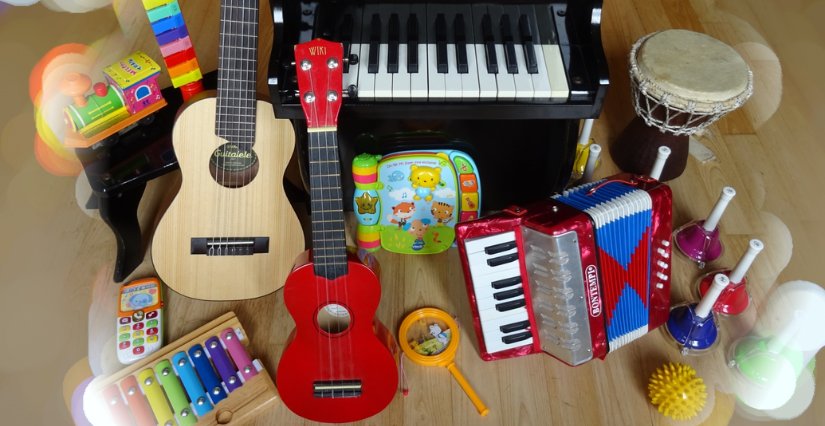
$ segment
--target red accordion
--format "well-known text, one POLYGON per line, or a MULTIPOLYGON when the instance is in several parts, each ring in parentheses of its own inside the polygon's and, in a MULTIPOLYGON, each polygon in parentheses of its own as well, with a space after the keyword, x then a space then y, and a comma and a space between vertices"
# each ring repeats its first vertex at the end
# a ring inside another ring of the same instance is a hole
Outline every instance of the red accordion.
POLYGON ((487 361, 544 352, 572 366, 599 358, 661 325, 667 320, 670 302, 670 287, 672 194, 669 187, 646 176, 622 174, 573 188, 549 199, 521 207, 511 207, 500 213, 456 225, 457 241, 482 359, 487 361))

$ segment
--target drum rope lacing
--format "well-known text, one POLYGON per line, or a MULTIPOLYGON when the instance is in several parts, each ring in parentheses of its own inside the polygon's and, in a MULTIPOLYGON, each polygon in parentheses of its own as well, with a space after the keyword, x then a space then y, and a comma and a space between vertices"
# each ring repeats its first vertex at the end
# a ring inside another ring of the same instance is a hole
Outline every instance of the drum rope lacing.
POLYGON ((706 128, 723 116, 738 108, 748 100, 753 93, 753 73, 748 67, 748 83, 745 91, 741 94, 723 101, 703 103, 708 105, 712 104, 712 108, 709 112, 696 111, 697 101, 684 98, 668 92, 648 79, 643 78, 637 62, 637 53, 642 44, 651 37, 662 31, 658 31, 647 35, 639 39, 633 46, 629 55, 629 62, 632 96, 634 107, 638 116, 643 118, 648 126, 656 127, 662 132, 668 131, 677 135, 689 135, 706 128), (664 121, 653 117, 652 112, 661 106, 665 112, 664 121), (684 124, 674 125, 670 122, 683 114, 688 114, 688 119, 684 124), (658 99, 650 94, 651 88, 663 95, 658 99), (640 100, 640 91, 644 98, 644 106, 640 100))

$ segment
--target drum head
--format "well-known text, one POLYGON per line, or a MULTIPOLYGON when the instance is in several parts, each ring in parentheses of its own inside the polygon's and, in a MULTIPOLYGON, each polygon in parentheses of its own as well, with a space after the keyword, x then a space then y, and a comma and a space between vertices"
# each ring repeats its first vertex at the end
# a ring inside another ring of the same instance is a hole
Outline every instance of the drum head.
POLYGON ((708 109, 713 107, 709 104, 733 102, 749 90, 749 68, 741 56, 730 46, 708 35, 686 30, 668 30, 653 35, 640 46, 636 59, 638 66, 638 79, 650 81, 651 95, 658 98, 665 94, 697 103, 697 110, 701 110, 704 103, 708 109))

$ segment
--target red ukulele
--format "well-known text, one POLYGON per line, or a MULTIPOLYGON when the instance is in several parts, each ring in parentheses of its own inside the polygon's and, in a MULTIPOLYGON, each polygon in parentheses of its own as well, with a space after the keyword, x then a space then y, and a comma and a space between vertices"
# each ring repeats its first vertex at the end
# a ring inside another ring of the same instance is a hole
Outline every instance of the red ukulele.
POLYGON ((295 413, 309 420, 334 423, 352 422, 372 416, 383 410, 394 397, 398 382, 395 340, 375 316, 381 293, 376 261, 370 257, 363 261, 347 250, 342 199, 336 129, 338 112, 341 105, 343 45, 318 39, 295 47, 296 68, 301 101, 308 127, 313 249, 299 256, 284 288, 284 301, 296 324, 294 338, 287 346, 278 366, 276 381, 284 404, 295 413))

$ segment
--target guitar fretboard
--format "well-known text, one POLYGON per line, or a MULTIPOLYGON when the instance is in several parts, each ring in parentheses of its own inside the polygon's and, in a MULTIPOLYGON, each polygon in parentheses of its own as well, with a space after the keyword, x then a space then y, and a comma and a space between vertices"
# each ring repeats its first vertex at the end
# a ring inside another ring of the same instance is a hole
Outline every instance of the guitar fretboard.
POLYGON ((336 130, 315 132, 309 128, 309 162, 312 220, 313 259, 315 275, 332 279, 347 274, 346 243, 341 185, 336 130))
POLYGON ((259 0, 221 0, 221 19, 217 107, 216 112, 216 135, 231 142, 252 144, 255 140, 256 94, 258 30, 258 14, 259 0))

